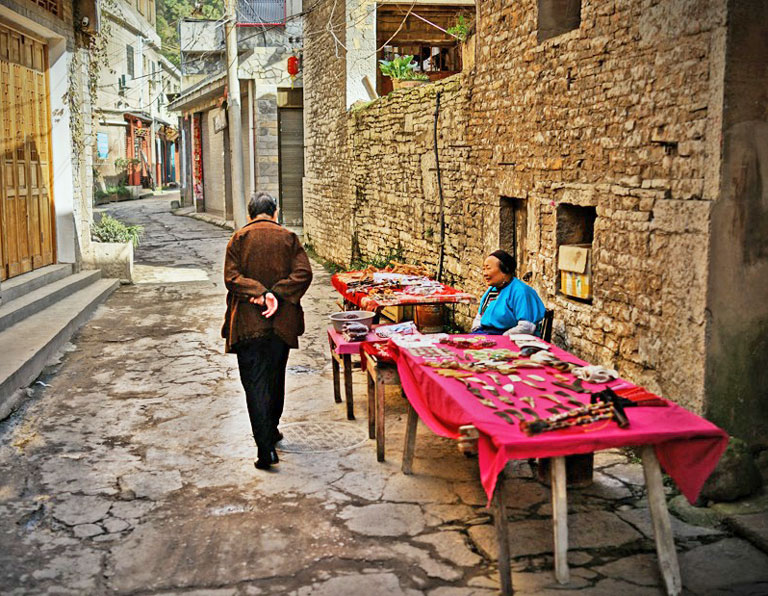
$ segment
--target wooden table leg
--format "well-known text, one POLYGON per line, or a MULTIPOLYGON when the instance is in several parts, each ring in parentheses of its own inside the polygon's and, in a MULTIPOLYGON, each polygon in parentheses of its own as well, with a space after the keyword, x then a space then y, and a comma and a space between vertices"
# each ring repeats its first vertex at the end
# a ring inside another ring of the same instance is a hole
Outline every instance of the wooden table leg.
POLYGON ((355 420, 353 400, 352 377, 352 370, 351 355, 345 353, 342 357, 343 359, 345 395, 347 410, 347 420, 355 420))
MULTIPOLYGON (((333 383, 334 399, 336 403, 341 403, 340 383, 340 379, 339 362, 336 355, 332 353, 331 358, 333 377, 333 383)), ((333 346, 331 349, 333 350, 333 346)))
POLYGON ((376 420, 376 398, 375 394, 376 390, 376 384, 374 380, 375 376, 375 369, 373 369, 374 364, 369 360, 367 360, 365 373, 367 380, 368 415, 368 427, 369 439, 376 439, 377 433, 375 424, 376 420))
POLYGON ((551 458, 551 482, 554 534, 555 576, 557 581, 563 585, 569 582, 569 571, 567 559, 568 541, 568 528, 567 524, 568 516, 567 506, 566 475, 566 460, 563 456, 551 458))
POLYGON ((665 584, 666 592, 669 596, 678 596, 681 592, 682 587, 679 566, 664 491, 660 466, 653 445, 646 445, 641 448, 641 452, 656 547, 661 574, 665 584))
POLYGON ((377 457, 377 461, 383 462, 385 459, 385 384, 379 374, 378 364, 376 369, 375 394, 376 404, 374 409, 375 411, 375 428, 377 457))
POLYGON ((401 469, 403 473, 408 475, 412 474, 412 468, 414 455, 416 435, 418 419, 418 415, 412 405, 408 401, 408 413, 403 455, 402 465, 401 469))
POLYGON ((502 596, 509 596, 513 594, 512 578, 511 573, 508 523, 506 511, 504 491, 505 485, 505 473, 503 469, 498 477, 493 498, 494 512, 494 523, 496 534, 498 549, 498 555, 497 559, 502 596))

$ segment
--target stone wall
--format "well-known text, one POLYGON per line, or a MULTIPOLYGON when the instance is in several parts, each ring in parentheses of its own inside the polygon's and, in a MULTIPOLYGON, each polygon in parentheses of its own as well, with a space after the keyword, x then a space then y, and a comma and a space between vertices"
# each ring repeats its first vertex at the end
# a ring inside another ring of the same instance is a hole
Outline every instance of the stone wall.
MULTIPOLYGON (((719 193, 720 137, 725 36, 725 2, 653 1, 582 2, 580 28, 538 43, 536 0, 511 3, 499 0, 480 2, 475 65, 470 72, 412 91, 400 91, 363 109, 344 112, 343 51, 336 59, 333 41, 327 36, 306 37, 306 130, 305 232, 320 255, 346 265, 358 254, 365 259, 401 247, 406 260, 436 267, 439 235, 432 133, 436 92, 443 91, 439 141, 446 219, 446 279, 479 294, 483 287, 480 272, 483 256, 505 242, 509 204, 515 204, 524 221, 518 240, 519 275, 527 272, 548 307, 555 309, 555 341, 591 362, 615 366, 627 377, 695 410, 703 411, 710 210, 719 193), (581 209, 595 215, 592 248, 594 296, 590 302, 570 300, 559 292, 557 264, 558 240, 565 240, 569 216, 581 209)), ((308 16, 309 31, 326 25, 332 1, 308 16)))

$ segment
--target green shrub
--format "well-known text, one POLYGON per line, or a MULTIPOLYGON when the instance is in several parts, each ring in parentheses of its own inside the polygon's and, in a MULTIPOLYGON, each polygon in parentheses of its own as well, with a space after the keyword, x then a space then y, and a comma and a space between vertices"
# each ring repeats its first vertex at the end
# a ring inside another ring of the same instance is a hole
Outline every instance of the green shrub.
POLYGON ((447 33, 456 37, 459 41, 464 42, 468 38, 469 32, 469 25, 466 21, 463 15, 459 15, 457 22, 455 25, 447 29, 447 33))
POLYGON ((91 225, 91 236, 93 241, 100 242, 115 242, 119 243, 132 242, 134 247, 138 246, 140 237, 143 233, 143 227, 139 225, 129 226, 106 214, 102 214, 100 221, 91 225))
POLYGON ((396 57, 392 60, 379 60, 380 64, 380 69, 383 75, 394 79, 405 80, 430 80, 426 74, 415 71, 417 65, 413 60, 413 55, 406 55, 404 56, 396 57))

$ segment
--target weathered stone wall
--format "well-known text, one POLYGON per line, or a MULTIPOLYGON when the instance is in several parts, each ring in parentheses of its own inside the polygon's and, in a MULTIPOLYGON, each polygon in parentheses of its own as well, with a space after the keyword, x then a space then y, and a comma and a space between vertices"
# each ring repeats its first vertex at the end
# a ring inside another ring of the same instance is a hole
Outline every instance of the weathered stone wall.
MULTIPOLYGON (((617 366, 624 375, 693 409, 703 410, 709 225, 712 201, 718 197, 726 1, 701 3, 694 0, 582 2, 581 27, 538 44, 536 0, 509 3, 498 0, 480 3, 475 69, 443 83, 397 93, 349 115, 343 114, 343 58, 335 59, 332 40, 321 36, 307 38, 307 184, 305 188, 305 229, 319 254, 346 265, 358 247, 364 259, 402 246, 405 259, 435 266, 438 253, 431 128, 436 90, 443 90, 445 107, 438 127, 446 213, 446 271, 448 279, 478 294, 482 289, 480 270, 483 256, 500 244, 503 198, 516 199, 526 216, 526 229, 518 255, 548 307, 556 309, 555 341, 592 362, 617 366), (566 205, 594 208, 593 271, 594 296, 590 303, 570 300, 558 292, 558 213, 566 205)), ((327 23, 329 3, 310 17, 309 31, 327 23)))

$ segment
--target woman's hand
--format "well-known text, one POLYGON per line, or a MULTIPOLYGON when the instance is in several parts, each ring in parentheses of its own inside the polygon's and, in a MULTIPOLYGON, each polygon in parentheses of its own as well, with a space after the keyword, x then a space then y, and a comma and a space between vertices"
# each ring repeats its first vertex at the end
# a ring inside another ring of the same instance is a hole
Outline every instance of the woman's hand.
POLYGON ((527 321, 523 320, 519 320, 516 326, 506 331, 502 334, 506 336, 517 334, 526 334, 535 335, 536 327, 534 323, 527 321))
POLYGON ((471 331, 473 332, 480 328, 481 324, 481 316, 479 312, 474 318, 472 323, 471 326, 471 331))

